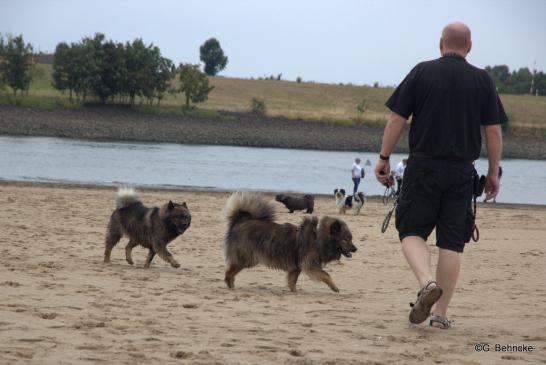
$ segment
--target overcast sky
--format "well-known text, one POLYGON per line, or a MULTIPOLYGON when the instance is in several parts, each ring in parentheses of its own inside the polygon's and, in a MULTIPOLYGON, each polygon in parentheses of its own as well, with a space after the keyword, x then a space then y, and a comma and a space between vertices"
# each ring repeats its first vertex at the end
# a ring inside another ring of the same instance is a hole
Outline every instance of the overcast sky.
POLYGON ((417 62, 438 57, 439 37, 443 26, 452 20, 461 20, 469 25, 473 34, 473 49, 468 58, 469 62, 479 67, 506 63, 511 69, 527 66, 546 71, 546 1, 542 0, 450 0, 375 1, 337 0, 231 0, 145 1, 85 0, 0 0, 0 33, 23 34, 25 40, 41 51, 53 51, 58 42, 78 42, 83 36, 101 32, 109 39, 125 42, 140 37, 146 42, 159 46, 164 56, 176 62, 199 62, 199 46, 210 37, 217 37, 230 61, 221 75, 247 78, 282 73, 284 79, 294 80, 299 75, 305 80, 362 84, 371 84, 376 81, 383 85, 397 84, 417 62))

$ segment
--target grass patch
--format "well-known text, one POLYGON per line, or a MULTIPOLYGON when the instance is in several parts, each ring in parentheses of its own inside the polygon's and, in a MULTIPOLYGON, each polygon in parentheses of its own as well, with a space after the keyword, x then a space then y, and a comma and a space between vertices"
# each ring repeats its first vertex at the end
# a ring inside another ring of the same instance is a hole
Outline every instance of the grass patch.
MULTIPOLYGON (((267 106, 267 115, 334 124, 349 124, 361 116, 364 123, 377 123, 384 124, 390 113, 384 104, 393 91, 394 88, 363 86, 268 80, 257 80, 220 77, 210 77, 210 82, 214 87, 205 103, 199 104, 199 108, 189 112, 191 116, 206 118, 226 118, 216 111, 222 110, 232 112, 249 112, 249 102, 254 98, 262 100, 267 106), (366 99, 366 109, 364 114, 359 116, 358 104, 366 99)), ((519 127, 546 128, 546 96, 514 95, 501 94, 501 99, 510 118, 510 127, 519 127)), ((63 95, 52 87, 52 66, 39 64, 29 91, 29 98, 34 98, 32 102, 15 101, 23 106, 49 108, 58 100, 68 100, 68 95, 63 95), (39 101, 39 96, 48 99, 48 101, 39 101)), ((143 106, 136 108, 148 112, 158 114, 187 115, 188 111, 182 111, 183 98, 167 94, 159 108, 143 106)), ((74 105, 69 103, 64 106, 74 105)))
POLYGON ((49 97, 30 95, 24 95, 2 94, 0 92, 0 104, 5 105, 12 105, 19 106, 25 108, 29 108, 46 110, 50 110, 62 108, 66 109, 73 108, 78 108, 82 105, 79 103, 72 103, 65 99, 57 97, 49 97))

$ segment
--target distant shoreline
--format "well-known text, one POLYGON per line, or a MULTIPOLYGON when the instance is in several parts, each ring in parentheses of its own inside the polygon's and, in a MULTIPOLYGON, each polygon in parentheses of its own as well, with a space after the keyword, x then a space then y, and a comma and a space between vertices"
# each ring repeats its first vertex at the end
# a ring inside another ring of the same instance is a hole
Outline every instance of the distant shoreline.
MULTIPOLYGON (((129 108, 96 106, 71 109, 60 109, 47 110, 5 105, 0 105, 0 135, 25 136, 44 136, 99 140, 215 145, 250 147, 284 148, 318 150, 375 152, 379 151, 384 126, 379 123, 362 123, 354 125, 306 121, 277 117, 261 117, 244 113, 223 113, 227 118, 204 118, 188 116, 147 114, 129 108)), ((514 158, 540 160, 546 160, 546 129, 514 128, 504 138, 504 147, 503 158, 514 158)), ((397 153, 408 153, 407 134, 410 128, 406 128, 396 150, 397 153)))
MULTIPOLYGON (((115 184, 105 184, 82 182, 52 181, 28 181, 8 180, 0 179, 0 187, 5 186, 30 187, 46 187, 68 189, 110 190, 116 190, 119 186, 115 184)), ((231 194, 233 190, 209 187, 178 186, 172 185, 138 185, 133 185, 138 191, 149 192, 193 192, 219 194, 231 194)), ((546 205, 542 204, 514 203, 489 203, 485 204, 479 201, 480 209, 484 207, 491 209, 546 209, 546 205)), ((382 200, 382 196, 378 195, 366 195, 366 199, 371 201, 378 202, 382 200)), ((260 190, 249 190, 272 196, 279 193, 278 191, 260 190)), ((333 198, 333 195, 316 193, 313 196, 323 198, 333 198)), ((292 194, 300 194, 296 192, 292 194)))

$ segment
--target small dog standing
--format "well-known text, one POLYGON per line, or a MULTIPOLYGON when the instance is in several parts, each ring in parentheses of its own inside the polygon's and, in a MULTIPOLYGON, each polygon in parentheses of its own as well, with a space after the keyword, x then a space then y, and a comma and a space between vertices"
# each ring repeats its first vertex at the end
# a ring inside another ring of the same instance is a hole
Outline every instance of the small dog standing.
POLYGON ((291 291, 296 291, 296 281, 303 270, 310 278, 324 282, 335 292, 339 291, 329 274, 321 268, 330 261, 338 260, 343 255, 350 258, 357 249, 353 244, 351 232, 345 223, 338 219, 327 217, 322 218, 318 227, 318 217, 306 217, 299 226, 286 223, 282 224, 275 223, 275 207, 262 196, 254 193, 238 192, 231 195, 226 204, 225 212, 228 223, 228 228, 224 244, 224 251, 226 264, 225 283, 230 288, 234 287, 235 276, 243 269, 253 267, 260 263, 270 268, 283 270, 287 272, 287 282, 291 291))
POLYGON ((312 214, 314 209, 314 196, 306 194, 301 197, 295 197, 287 195, 282 194, 278 194, 275 198, 276 201, 280 202, 285 205, 285 206, 289 211, 289 213, 293 213, 296 210, 306 210, 306 213, 312 214))
POLYGON ((344 189, 338 188, 334 190, 334 195, 336 203, 340 214, 345 214, 347 209, 353 209, 354 215, 358 215, 365 202, 365 197, 363 193, 359 192, 354 195, 347 196, 344 189))
POLYGON ((108 226, 105 243, 104 262, 109 263, 112 249, 124 235, 129 236, 129 241, 126 247, 126 261, 133 266, 132 249, 138 245, 148 248, 149 252, 144 267, 149 268, 152 260, 156 254, 176 268, 181 266, 167 249, 166 245, 187 230, 191 222, 191 215, 185 202, 181 204, 174 203, 170 201, 159 208, 155 207, 151 208, 145 207, 132 188, 120 188, 116 201, 116 208, 112 214, 108 226))

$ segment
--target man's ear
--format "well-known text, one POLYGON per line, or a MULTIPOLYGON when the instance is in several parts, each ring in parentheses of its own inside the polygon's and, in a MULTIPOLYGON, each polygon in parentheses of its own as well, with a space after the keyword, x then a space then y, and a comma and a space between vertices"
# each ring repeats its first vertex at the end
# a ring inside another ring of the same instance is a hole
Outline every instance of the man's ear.
POLYGON ((467 54, 470 53, 472 46, 472 41, 470 41, 470 43, 468 47, 467 54))
POLYGON ((441 38, 440 37, 439 48, 442 53, 444 47, 443 43, 443 39, 441 38))

